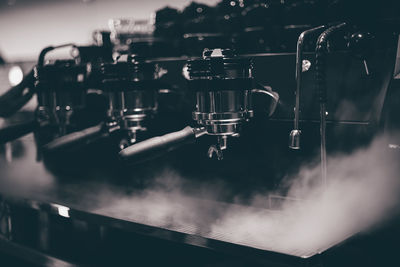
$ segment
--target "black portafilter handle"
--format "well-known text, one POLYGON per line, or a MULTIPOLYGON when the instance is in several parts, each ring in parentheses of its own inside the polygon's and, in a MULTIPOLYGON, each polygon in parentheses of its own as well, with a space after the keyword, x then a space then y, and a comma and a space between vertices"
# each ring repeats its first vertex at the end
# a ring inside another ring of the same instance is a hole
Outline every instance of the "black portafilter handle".
POLYGON ((34 94, 34 71, 32 70, 27 74, 19 84, 14 86, 10 88, 7 92, 0 96, 0 117, 8 117, 14 114, 19 110, 31 99, 34 94))
POLYGON ((74 146, 90 143, 100 138, 107 137, 110 133, 106 130, 106 126, 102 123, 97 125, 87 128, 83 130, 74 132, 60 137, 53 140, 42 147, 43 151, 48 153, 60 151, 61 150, 70 148, 74 146))
POLYGON ((36 120, 33 120, 25 122, 5 127, 0 129, 0 144, 3 144, 14 140, 34 131, 39 125, 37 121, 36 120))
POLYGON ((207 133, 204 128, 193 128, 188 126, 183 129, 179 131, 166 134, 162 136, 157 136, 135 144, 124 149, 119 152, 120 159, 127 162, 142 162, 151 159, 155 158, 173 150, 185 144, 191 143, 195 141, 195 139, 207 133))

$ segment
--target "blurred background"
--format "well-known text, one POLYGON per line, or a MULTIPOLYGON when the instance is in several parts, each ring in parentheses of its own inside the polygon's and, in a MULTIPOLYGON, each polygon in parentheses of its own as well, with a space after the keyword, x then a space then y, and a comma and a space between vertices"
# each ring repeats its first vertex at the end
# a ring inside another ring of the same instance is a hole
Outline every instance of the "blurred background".
MULTIPOLYGON (((7 62, 36 60, 39 53, 43 48, 51 44, 55 45, 63 43, 68 43, 72 41, 78 44, 86 44, 91 42, 92 33, 94 29, 109 30, 108 24, 109 18, 131 18, 139 20, 148 19, 159 9, 167 5, 171 7, 181 9, 190 3, 190 1, 180 0, 172 0, 168 1, 158 0, 147 1, 133 0, 41 0, 34 1, 27 0, 1 0, 0 5, 0 36, 2 36, 0 43, 0 53, 7 62)), ((218 2, 218 0, 201 0, 196 2, 212 5, 218 2)))

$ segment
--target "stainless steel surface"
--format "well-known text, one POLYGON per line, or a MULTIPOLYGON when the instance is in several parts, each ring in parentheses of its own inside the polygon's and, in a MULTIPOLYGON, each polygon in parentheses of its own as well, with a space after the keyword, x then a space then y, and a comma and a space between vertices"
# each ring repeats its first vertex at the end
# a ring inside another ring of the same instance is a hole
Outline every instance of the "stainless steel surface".
MULTIPOLYGON (((75 221, 87 223, 91 225, 96 225, 102 228, 109 228, 121 230, 127 233, 133 233, 152 238, 161 239, 166 241, 175 242, 219 252, 229 255, 243 255, 243 257, 250 257, 253 261, 266 264, 278 264, 278 266, 303 266, 313 259, 307 259, 315 254, 300 257, 285 254, 251 246, 251 244, 247 242, 238 243, 234 240, 230 240, 229 235, 221 234, 210 235, 210 232, 199 230, 196 226, 188 225, 184 225, 171 229, 168 221, 161 221, 149 223, 148 218, 142 217, 138 214, 128 212, 126 216, 116 215, 118 213, 108 209, 91 212, 46 201, 42 201, 13 198, 3 198, 3 201, 9 202, 16 207, 22 207, 34 210, 62 218, 71 222, 75 221)), ((30 248, 19 245, 19 244, 7 239, 0 238, 0 251, 6 252, 11 254, 18 253, 18 256, 31 262, 44 266, 76 266, 75 264, 65 261, 30 248)), ((209 203, 200 201, 198 206, 216 204, 215 210, 223 208, 229 208, 229 206, 219 205, 219 203, 209 203)))
MULTIPOLYGON (((0 236, 0 252, 2 252, 24 261, 24 263, 31 264, 35 266, 52 267, 70 267, 79 266, 79 265, 50 256, 46 254, 30 248, 13 242, 4 238, 0 236)), ((5 264, 7 263, 2 262, 5 264)))
MULTIPOLYGON (((77 220, 97 225, 102 225, 163 239, 170 241, 183 243, 229 253, 234 251, 246 253, 253 251, 266 259, 276 256, 285 257, 290 260, 298 260, 310 258, 344 241, 355 233, 349 233, 345 236, 338 236, 336 241, 318 249, 299 248, 282 249, 275 245, 280 244, 279 235, 274 235, 276 240, 270 239, 266 242, 256 242, 251 235, 243 235, 238 240, 237 235, 224 231, 215 231, 210 227, 218 221, 219 216, 228 210, 240 214, 256 213, 260 216, 273 216, 285 220, 284 214, 279 215, 279 211, 264 209, 195 198, 188 196, 165 196, 159 199, 161 205, 169 209, 179 209, 187 202, 188 214, 192 208, 191 204, 196 203, 195 209, 206 211, 215 216, 214 220, 206 221, 201 218, 201 214, 187 220, 184 224, 173 223, 174 218, 165 217, 158 213, 156 208, 150 213, 140 206, 144 204, 145 199, 135 198, 122 198, 118 201, 99 203, 97 193, 98 185, 92 184, 82 184, 81 187, 88 187, 84 195, 77 195, 77 188, 72 187, 63 189, 55 188, 50 192, 35 192, 29 199, 21 197, 9 197, 2 192, 3 201, 11 205, 22 206, 56 215, 68 220, 77 220), (59 196, 53 194, 58 191, 59 196), (129 203, 131 207, 127 208, 129 203)), ((155 192, 147 191, 147 195, 152 196, 155 192)), ((138 191, 138 196, 142 195, 138 191)))
MULTIPOLYGON (((47 170, 42 163, 35 160, 36 153, 31 134, 21 139, 26 149, 24 159, 17 158, 8 163, 1 163, 0 193, 3 203, 10 205, 20 205, 60 216, 67 220, 77 220, 99 225, 116 228, 145 235, 220 251, 240 253, 254 252, 259 257, 267 259, 278 257, 283 257, 288 260, 299 261, 303 258, 309 258, 339 243, 355 233, 350 232, 345 235, 338 235, 334 241, 321 247, 310 247, 299 244, 287 247, 280 247, 281 239, 287 238, 288 233, 284 232, 277 234, 269 235, 268 225, 258 225, 258 229, 251 229, 238 235, 223 227, 214 228, 225 216, 227 212, 252 217, 255 213, 258 217, 273 218, 278 223, 290 219, 292 215, 260 207, 240 205, 223 202, 175 191, 161 193, 155 189, 142 189, 121 187, 108 182, 93 180, 88 181, 80 180, 74 182, 62 181, 47 170), (29 167, 30 173, 22 172, 18 169, 22 163, 29 167), (253 231, 267 234, 264 238, 254 236, 253 231)), ((167 173, 159 179, 170 179, 167 173)))

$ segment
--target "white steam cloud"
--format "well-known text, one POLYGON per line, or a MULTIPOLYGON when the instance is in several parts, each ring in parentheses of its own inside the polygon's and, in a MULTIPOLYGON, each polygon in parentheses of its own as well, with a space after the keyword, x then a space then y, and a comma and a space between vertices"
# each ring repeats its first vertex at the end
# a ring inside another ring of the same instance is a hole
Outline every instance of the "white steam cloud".
MULTIPOLYGON (((388 148, 389 140, 386 136, 376 137, 369 146, 348 154, 332 155, 328 157, 328 188, 320 188, 320 165, 315 162, 301 168, 297 176, 284 179, 280 192, 285 192, 285 198, 275 198, 276 192, 255 193, 250 201, 242 202, 238 199, 234 204, 215 201, 229 195, 226 185, 217 181, 213 184, 201 184, 185 179, 173 170, 166 171, 150 182, 146 190, 130 191, 93 182, 85 184, 83 180, 76 184, 57 186, 57 190, 61 190, 58 203, 70 207, 135 222, 247 246, 303 257, 307 257, 327 249, 351 236, 380 223, 398 211, 400 192, 399 158, 400 150, 388 148)), ((53 177, 44 170, 42 165, 31 163, 23 166, 19 159, 5 168, 3 173, 14 177, 12 185, 2 182, 3 188, 14 187, 42 193, 35 195, 40 196, 55 186, 53 177), (42 177, 39 181, 34 177, 42 177)), ((33 159, 34 151, 28 151, 33 159)))
MULTIPOLYGON (((269 214, 265 213, 255 213, 235 214, 235 212, 228 211, 224 216, 213 228, 214 232, 226 231, 231 233, 232 242, 241 243, 255 247, 306 257, 326 249, 361 231, 365 230, 390 216, 399 203, 400 179, 398 162, 392 155, 397 152, 390 151, 385 138, 377 138, 369 148, 361 149, 349 155, 336 155, 328 158, 328 174, 329 184, 327 188, 320 187, 318 183, 320 179, 320 166, 304 167, 293 181, 289 189, 288 196, 303 200, 297 202, 289 199, 281 204, 280 213, 269 214)), ((257 195, 253 203, 267 200, 264 196, 257 195)))
POLYGON ((388 149, 387 139, 383 136, 374 140, 370 146, 346 155, 336 155, 328 157, 328 175, 329 183, 327 188, 320 188, 320 166, 316 164, 304 167, 299 171, 298 176, 287 179, 287 197, 273 203, 273 210, 261 208, 271 202, 272 192, 254 195, 250 205, 228 204, 205 199, 216 199, 219 193, 215 186, 204 186, 201 191, 208 193, 197 198, 188 196, 182 192, 182 186, 186 181, 170 171, 161 176, 150 189, 137 194, 129 195, 110 192, 103 196, 98 208, 94 212, 145 224, 248 246, 303 257, 308 257, 321 252, 355 234, 368 229, 389 217, 395 211, 399 202, 400 190, 400 179, 398 161, 394 155, 399 152, 388 149))

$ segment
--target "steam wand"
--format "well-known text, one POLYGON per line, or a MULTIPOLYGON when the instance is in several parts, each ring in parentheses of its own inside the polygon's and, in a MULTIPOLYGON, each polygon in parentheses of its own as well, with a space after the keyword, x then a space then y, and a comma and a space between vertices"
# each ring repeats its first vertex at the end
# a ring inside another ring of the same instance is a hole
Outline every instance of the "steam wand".
POLYGON ((315 61, 316 69, 316 77, 317 89, 319 94, 320 108, 320 139, 321 161, 321 175, 323 186, 327 186, 327 170, 326 147, 326 122, 327 110, 326 112, 327 94, 326 80, 325 73, 326 57, 328 50, 328 40, 331 35, 346 26, 346 23, 342 23, 331 27, 324 31, 319 37, 317 43, 315 52, 316 56, 316 63, 315 61))
POLYGON ((305 38, 310 35, 325 29, 325 25, 323 25, 305 31, 301 33, 299 37, 297 42, 296 61, 296 70, 295 74, 296 82, 296 88, 295 95, 296 99, 294 113, 294 129, 290 132, 289 141, 289 148, 297 150, 300 149, 300 141, 301 131, 299 128, 300 104, 300 97, 301 87, 302 73, 307 70, 303 66, 303 56, 304 44, 305 38))

